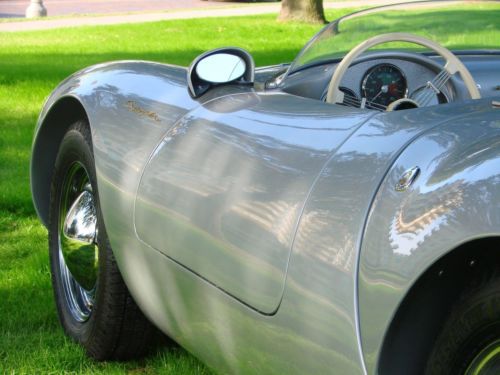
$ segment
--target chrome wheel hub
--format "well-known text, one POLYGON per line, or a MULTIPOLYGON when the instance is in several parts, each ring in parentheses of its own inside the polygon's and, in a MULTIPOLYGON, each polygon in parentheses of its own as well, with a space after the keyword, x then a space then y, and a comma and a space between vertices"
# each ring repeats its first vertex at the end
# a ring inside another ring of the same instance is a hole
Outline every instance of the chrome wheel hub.
POLYGON ((64 179, 61 194, 59 222, 59 254, 60 274, 65 297, 70 314, 77 322, 84 322, 90 317, 93 307, 97 280, 98 262, 97 227, 97 217, 93 194, 88 175, 82 164, 75 162, 70 167, 64 179))

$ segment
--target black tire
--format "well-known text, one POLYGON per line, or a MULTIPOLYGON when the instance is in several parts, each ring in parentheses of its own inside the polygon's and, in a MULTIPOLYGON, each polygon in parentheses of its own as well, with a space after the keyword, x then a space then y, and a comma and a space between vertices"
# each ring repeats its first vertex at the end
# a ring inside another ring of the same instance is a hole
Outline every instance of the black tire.
POLYGON ((157 340, 158 332, 141 312, 129 293, 119 271, 108 240, 101 213, 98 196, 90 130, 86 121, 80 120, 71 126, 62 140, 57 157, 51 187, 49 224, 49 247, 52 282, 58 316, 66 334, 82 345, 89 356, 97 360, 123 360, 143 356, 157 340), (68 283, 62 270, 66 265, 64 256, 61 261, 60 249, 61 221, 62 217, 61 210, 63 186, 71 166, 76 164, 83 167, 88 176, 86 187, 90 181, 94 202, 95 212, 97 219, 97 240, 98 248, 96 252, 98 254, 95 286, 92 290, 92 303, 87 305, 86 315, 81 319, 72 312, 66 292, 68 283))
MULTIPOLYGON (((426 374, 431 375, 452 375, 466 374, 470 368, 471 364, 487 351, 494 348, 500 348, 500 277, 490 272, 488 275, 483 275, 483 279, 475 285, 464 292, 454 306, 435 343, 427 365, 426 374)), ((479 374, 500 374, 500 355, 496 355, 479 374)))

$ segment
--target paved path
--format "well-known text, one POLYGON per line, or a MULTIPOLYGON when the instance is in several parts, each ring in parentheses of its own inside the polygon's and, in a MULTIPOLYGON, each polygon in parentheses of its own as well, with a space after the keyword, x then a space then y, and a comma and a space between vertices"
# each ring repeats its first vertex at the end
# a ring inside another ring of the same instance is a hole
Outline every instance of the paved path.
MULTIPOLYGON (((214 6, 220 6, 224 3, 213 1, 189 0, 44 0, 43 2, 48 11, 48 16, 68 16, 96 14, 110 14, 136 12, 155 12, 181 9, 204 8, 214 6)), ((25 11, 30 1, 28 0, 0 0, 0 18, 5 18, 24 17, 25 11)))
MULTIPOLYGON (((105 25, 129 23, 138 23, 165 20, 211 17, 220 17, 254 15, 279 12, 280 3, 254 4, 239 4, 233 3, 229 5, 219 2, 193 0, 133 1, 109 0, 85 0, 86 3, 99 3, 116 4, 115 12, 125 11, 121 4, 127 3, 142 4, 141 10, 149 9, 157 3, 164 2, 170 2, 178 5, 173 5, 173 9, 164 12, 121 14, 97 16, 86 16, 43 19, 7 22, 0 23, 0 31, 10 32, 39 30, 90 25, 105 25), (179 10, 180 3, 184 8, 189 4, 193 5, 192 9, 179 10), (201 9, 198 3, 205 6, 201 9)), ((390 4, 397 2, 404 2, 412 0, 372 0, 356 1, 325 2, 324 6, 328 9, 390 4)), ((48 6, 50 2, 62 4, 69 1, 59 0, 47 0, 43 2, 48 6)), ((2 4, 13 1, 0 0, 0 11, 2 4)), ((27 3, 18 0, 14 2, 27 3)))

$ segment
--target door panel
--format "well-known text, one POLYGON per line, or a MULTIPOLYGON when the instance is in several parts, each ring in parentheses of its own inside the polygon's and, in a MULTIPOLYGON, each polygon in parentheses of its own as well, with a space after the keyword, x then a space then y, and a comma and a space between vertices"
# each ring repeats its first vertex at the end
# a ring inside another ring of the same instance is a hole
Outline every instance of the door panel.
POLYGON ((135 224, 138 237, 145 243, 166 255, 229 294, 263 313, 270 314, 276 310, 282 297, 288 260, 296 226, 309 191, 329 156, 369 115, 356 110, 283 94, 258 94, 250 93, 222 97, 206 104, 192 112, 172 128, 155 151, 143 174, 136 199, 135 212, 135 224))

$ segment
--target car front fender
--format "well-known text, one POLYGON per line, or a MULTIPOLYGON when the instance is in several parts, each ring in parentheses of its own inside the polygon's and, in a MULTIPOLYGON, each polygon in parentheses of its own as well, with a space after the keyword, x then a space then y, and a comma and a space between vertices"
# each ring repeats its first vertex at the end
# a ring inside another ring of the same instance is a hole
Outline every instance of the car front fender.
MULTIPOLYGON (((69 127, 77 120, 86 120, 91 127, 92 140, 97 169, 101 166, 110 166, 121 173, 116 177, 118 186, 124 188, 122 178, 128 171, 118 165, 125 163, 138 176, 140 164, 144 163, 160 136, 188 111, 198 105, 189 97, 186 81, 186 69, 181 67, 142 61, 121 61, 95 65, 80 71, 67 78, 53 91, 44 104, 39 116, 34 134, 30 171, 31 188, 34 205, 37 213, 44 225, 48 225, 48 214, 50 187, 53 169, 61 140, 69 127), (127 155, 139 147, 142 151, 142 160, 136 151, 134 159, 127 155)), ((101 174, 98 173, 98 185, 102 183, 101 174)))

